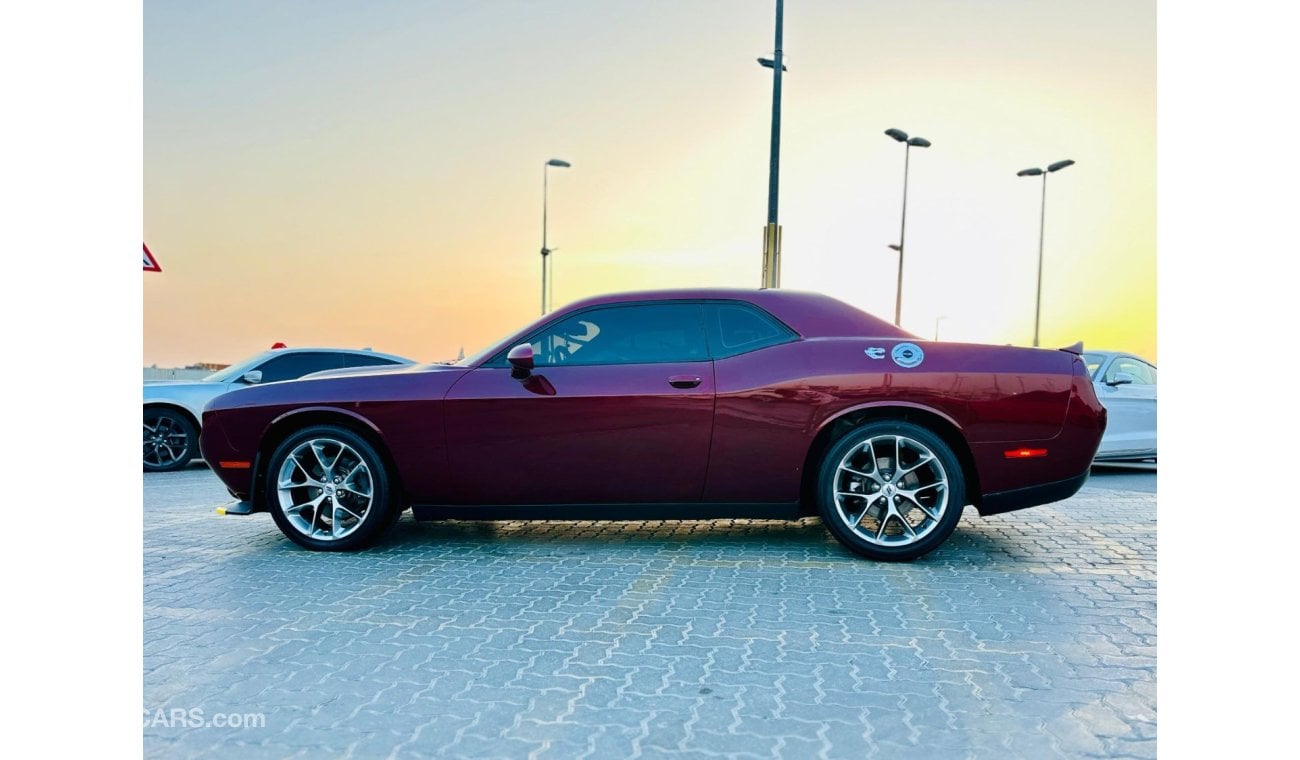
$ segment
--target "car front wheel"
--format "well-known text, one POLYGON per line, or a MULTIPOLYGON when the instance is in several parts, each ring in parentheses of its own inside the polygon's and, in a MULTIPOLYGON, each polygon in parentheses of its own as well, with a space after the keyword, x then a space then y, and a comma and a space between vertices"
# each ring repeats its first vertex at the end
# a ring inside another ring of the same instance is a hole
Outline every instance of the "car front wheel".
POLYGON ((266 473, 266 503, 277 525, 287 537, 305 548, 322 551, 346 551, 362 548, 374 542, 394 521, 395 512, 388 473, 384 461, 374 447, 361 436, 343 427, 325 425, 309 427, 292 435, 278 446, 270 459, 266 473))
POLYGON ((143 409, 143 470, 147 472, 162 472, 175 470, 185 467, 198 452, 198 434, 195 426, 184 414, 173 409, 163 407, 143 409))
POLYGON ((852 551, 875 560, 904 561, 917 558, 937 548, 951 535, 961 515, 966 499, 963 472, 951 447, 930 430, 908 422, 882 420, 861 425, 833 445, 822 462, 818 482, 818 506, 821 517, 831 534, 852 551))

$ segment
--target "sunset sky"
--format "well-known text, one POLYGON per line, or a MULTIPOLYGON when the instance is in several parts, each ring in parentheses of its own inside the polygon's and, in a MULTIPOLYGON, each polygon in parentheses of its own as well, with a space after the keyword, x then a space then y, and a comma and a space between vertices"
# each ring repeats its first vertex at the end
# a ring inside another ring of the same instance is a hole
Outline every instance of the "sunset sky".
MULTIPOLYGON (((771 72, 754 61, 772 50, 772 0, 582 0, 461 2, 149 2, 144 3, 144 238, 165 271, 144 276, 144 364, 232 362, 281 340, 291 345, 365 346, 430 361, 472 352, 539 314, 542 165, 553 156, 574 164, 551 174, 550 239, 555 261, 557 306, 595 293, 652 287, 758 285, 766 208, 771 72)), ((934 142, 912 154, 902 326, 928 339, 939 316, 941 339, 1028 345, 1032 341, 1041 184, 1015 171, 1068 158, 1078 163, 1048 180, 1042 343, 1131 350, 1156 360, 1155 5, 1139 1, 788 0, 786 7, 781 202, 785 287, 822 291, 889 319, 893 314, 901 194, 904 149, 881 132, 894 126, 934 142)))

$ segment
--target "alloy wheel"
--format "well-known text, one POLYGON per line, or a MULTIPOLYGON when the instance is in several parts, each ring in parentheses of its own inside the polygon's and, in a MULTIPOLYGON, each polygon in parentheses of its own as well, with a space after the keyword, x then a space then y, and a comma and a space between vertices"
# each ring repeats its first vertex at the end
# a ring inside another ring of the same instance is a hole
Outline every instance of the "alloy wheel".
POLYGON ((949 505, 949 478, 941 461, 928 446, 908 436, 890 434, 872 437, 855 446, 846 453, 838 465, 833 483, 835 508, 844 525, 865 541, 878 546, 899 547, 916 543, 936 529, 949 505))
POLYGON ((146 413, 143 420, 143 462, 150 467, 165 468, 190 459, 190 437, 180 421, 173 416, 165 413, 146 413))
POLYGON ((277 473, 277 495, 279 508, 291 526, 304 536, 321 541, 337 541, 355 532, 371 512, 374 500, 374 488, 371 466, 357 450, 339 440, 328 438, 312 438, 301 443, 286 455, 277 473))

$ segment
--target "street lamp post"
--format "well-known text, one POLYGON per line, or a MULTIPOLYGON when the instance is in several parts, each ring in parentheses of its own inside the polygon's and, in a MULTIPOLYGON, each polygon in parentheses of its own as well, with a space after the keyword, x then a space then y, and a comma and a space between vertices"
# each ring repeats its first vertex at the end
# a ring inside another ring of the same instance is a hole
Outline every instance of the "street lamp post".
POLYGON ((548 189, 548 171, 550 167, 569 168, 571 163, 554 158, 547 161, 544 167, 543 221, 541 254, 542 258, 542 271, 541 314, 545 315, 548 309, 547 288, 548 258, 552 251, 547 246, 548 189))
POLYGON ((1035 316, 1033 346, 1039 347, 1043 261, 1043 250, 1045 223, 1045 209, 1046 183, 1048 175, 1075 164, 1074 160, 1062 160, 1049 165, 1045 171, 1038 167, 1021 170, 1017 172, 1017 176, 1042 176, 1042 195, 1040 213, 1040 232, 1035 316))
POLYGON ((778 288, 780 281, 780 249, 781 231, 778 222, 778 205, 781 91, 782 73, 787 70, 783 62, 783 0, 776 0, 775 41, 774 58, 758 58, 760 65, 773 69, 773 86, 767 223, 764 235, 764 248, 762 268, 762 288, 778 288))
POLYGON ((938 342, 939 338, 939 325, 941 321, 947 319, 947 315, 941 315, 935 318, 934 342, 938 342))
POLYGON ((900 230, 900 242, 896 245, 890 244, 890 248, 897 251, 899 255, 896 300, 895 326, 901 326, 901 306, 905 241, 905 233, 908 181, 911 147, 927 148, 931 146, 932 142, 920 137, 909 137, 906 132, 892 128, 884 131, 886 135, 905 145, 905 165, 903 189, 902 218, 900 230))

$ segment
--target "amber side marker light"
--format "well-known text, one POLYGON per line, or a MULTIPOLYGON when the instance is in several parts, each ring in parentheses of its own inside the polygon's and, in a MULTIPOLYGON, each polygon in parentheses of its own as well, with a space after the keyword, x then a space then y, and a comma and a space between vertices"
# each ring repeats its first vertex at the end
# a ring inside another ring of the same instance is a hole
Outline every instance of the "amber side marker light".
POLYGON ((1008 459, 1018 459, 1043 457, 1047 456, 1048 450, 1044 448, 1042 449, 1021 448, 1017 449, 1008 450, 1004 452, 1004 457, 1008 459))
POLYGON ((251 469, 251 462, 247 461, 220 461, 219 466, 224 469, 251 469))

